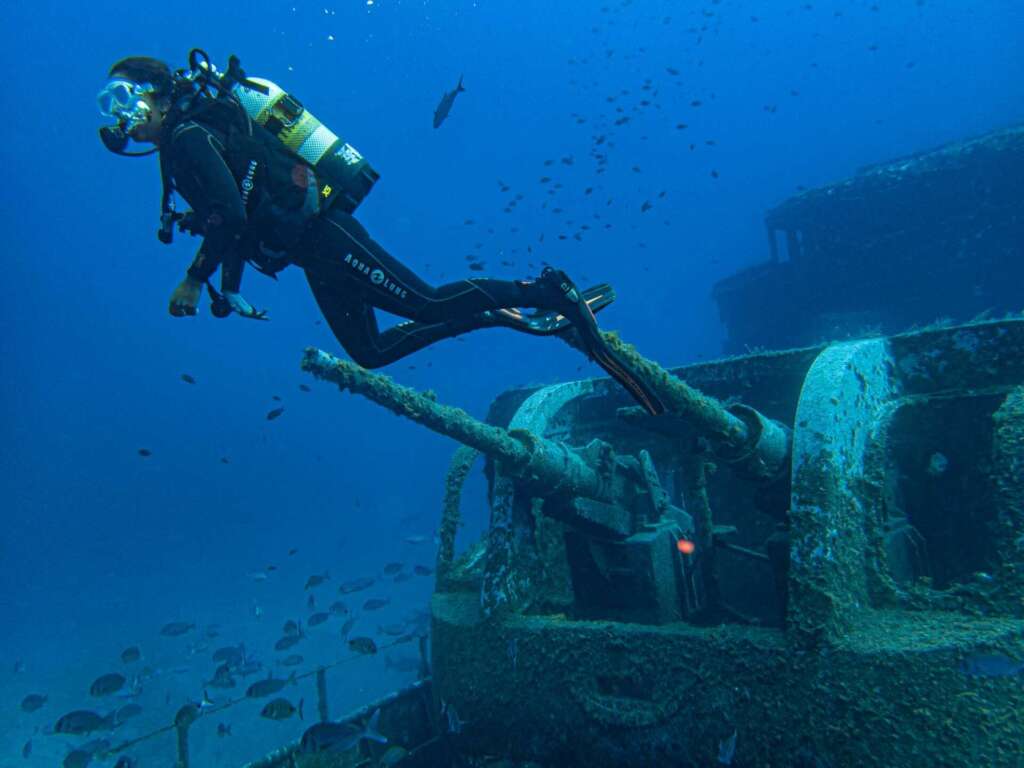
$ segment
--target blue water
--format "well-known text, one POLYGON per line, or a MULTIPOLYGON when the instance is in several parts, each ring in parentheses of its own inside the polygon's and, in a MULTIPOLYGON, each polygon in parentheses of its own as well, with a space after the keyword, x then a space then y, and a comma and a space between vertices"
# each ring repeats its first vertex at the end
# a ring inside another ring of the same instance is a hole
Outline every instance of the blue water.
MULTIPOLYGON (((145 709, 150 722, 164 723, 213 670, 205 655, 187 657, 188 640, 158 637, 160 625, 175 619, 221 624, 223 644, 245 639, 266 661, 284 618, 306 615, 303 585, 311 573, 331 571, 322 606, 342 578, 377 573, 388 560, 432 563, 433 547, 403 544, 404 536, 434 532, 452 443, 305 376, 297 366, 307 344, 339 353, 297 268, 274 282, 248 271, 243 293, 272 316, 270 323, 168 316, 167 301, 199 243, 182 236, 169 248, 155 239, 160 191, 157 161, 114 158, 98 142, 95 97, 112 62, 126 55, 152 55, 183 67, 189 47, 202 46, 220 63, 236 52, 249 72, 282 84, 367 157, 383 177, 356 215, 380 243, 432 282, 470 276, 464 258, 478 241, 488 275, 515 279, 537 273, 541 259, 561 266, 582 283, 610 280, 619 298, 601 319, 649 356, 671 365, 715 357, 724 336, 708 292, 714 281, 767 256, 762 213, 797 190, 841 178, 859 167, 1022 120, 1024 6, 1012 0, 749 2, 415 2, 77 3, 13 0, 1 9, 6 116, 0 124, 6 181, 0 192, 6 247, 0 322, 3 335, 0 573, 0 764, 54 764, 76 740, 33 732, 69 709, 92 705, 86 690, 93 677, 119 667, 122 647, 138 643, 153 665, 193 669, 154 685, 145 709), (466 89, 439 130, 430 127, 434 108, 463 73, 466 89), (544 174, 561 183, 562 219, 544 209, 544 174), (589 151, 596 134, 607 136, 608 171, 598 176, 589 151), (581 241, 557 239, 566 218, 594 224, 581 241), (35 691, 51 696, 45 708, 29 716, 17 708, 23 695, 35 691), (269 581, 255 584, 245 573, 278 564, 269 581), (501 209, 519 191, 525 198, 510 215, 501 209), (31 736, 35 754, 24 762, 19 750, 31 736), (281 404, 287 410, 274 422, 264 415, 281 404), (616 128, 617 106, 632 120, 616 128)), ((513 385, 564 380, 601 372, 560 342, 486 331, 439 345, 389 367, 387 374, 482 417, 494 395, 513 385)), ((234 765, 301 732, 301 724, 258 721, 258 735, 238 735, 258 717, 234 714, 236 736, 201 746, 211 765, 234 765)), ((374 659, 354 668, 332 703, 338 714, 407 680, 374 659)), ((394 600, 382 621, 426 604, 429 578, 373 590, 394 600)), ((478 493, 467 511, 477 532, 487 512, 478 493)), ((324 643, 317 652, 333 659, 337 647, 324 643)))

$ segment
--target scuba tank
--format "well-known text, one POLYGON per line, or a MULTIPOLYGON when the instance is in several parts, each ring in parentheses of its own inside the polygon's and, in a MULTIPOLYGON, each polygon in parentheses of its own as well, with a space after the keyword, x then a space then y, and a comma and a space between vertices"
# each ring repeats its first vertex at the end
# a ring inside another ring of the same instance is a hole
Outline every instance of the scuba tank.
POLYGON ((270 132, 288 149, 311 165, 319 182, 322 208, 338 203, 349 213, 353 212, 373 187, 379 176, 357 150, 325 126, 294 97, 272 82, 261 78, 248 78, 230 84, 231 91, 253 121, 270 132), (252 88, 251 84, 262 86, 265 91, 252 88))
MULTIPOLYGON (((175 71, 174 105, 171 111, 176 121, 226 100, 245 113, 282 152, 300 160, 313 171, 316 181, 315 208, 322 212, 337 204, 346 213, 353 213, 380 177, 358 151, 325 126, 295 98, 271 81, 247 77, 236 56, 229 57, 227 72, 218 72, 205 51, 195 48, 189 52, 188 68, 175 71)), ((160 228, 157 234, 162 243, 172 243, 174 226, 192 235, 203 234, 190 220, 188 215, 175 212, 173 202, 173 183, 161 153, 161 174, 164 187, 160 228)))
POLYGON ((231 55, 227 72, 220 74, 210 61, 208 55, 199 49, 193 49, 189 54, 190 80, 203 79, 222 93, 227 93, 241 105, 252 121, 265 129, 282 143, 285 148, 311 166, 318 180, 321 210, 340 204, 346 212, 352 213, 373 187, 380 176, 356 149, 329 129, 303 106, 301 102, 276 84, 266 79, 249 77, 242 71, 238 58, 231 55))

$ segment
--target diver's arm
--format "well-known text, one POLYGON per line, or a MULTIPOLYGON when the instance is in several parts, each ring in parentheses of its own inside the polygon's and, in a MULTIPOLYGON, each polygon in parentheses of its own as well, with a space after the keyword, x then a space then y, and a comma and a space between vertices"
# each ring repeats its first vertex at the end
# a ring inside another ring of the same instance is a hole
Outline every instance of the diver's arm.
POLYGON ((222 271, 221 280, 222 290, 237 293, 240 287, 243 258, 239 245, 246 222, 246 212, 235 180, 221 154, 223 147, 215 135, 199 124, 189 122, 175 131, 172 141, 175 184, 178 191, 198 213, 205 235, 202 245, 188 272, 191 278, 200 282, 207 280, 220 265, 222 271))

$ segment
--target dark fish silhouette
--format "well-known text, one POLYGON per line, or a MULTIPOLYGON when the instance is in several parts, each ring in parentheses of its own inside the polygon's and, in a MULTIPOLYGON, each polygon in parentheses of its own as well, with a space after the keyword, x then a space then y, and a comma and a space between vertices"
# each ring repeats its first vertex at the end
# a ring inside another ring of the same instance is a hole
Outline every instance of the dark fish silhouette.
POLYGON ((316 587, 324 583, 330 579, 328 571, 324 573, 312 575, 308 578, 304 588, 306 590, 316 587))
POLYGON ((191 384, 196 384, 196 381, 194 377, 187 373, 181 373, 181 380, 186 383, 191 384))
POLYGON ((352 651, 362 654, 371 655, 377 653, 377 647, 375 642, 370 637, 357 637, 349 639, 348 645, 352 651))
POLYGON ((303 719, 303 706, 304 700, 300 700, 297 708, 284 698, 277 698, 265 705, 261 712, 261 716, 274 720, 284 720, 289 718, 297 712, 300 720, 303 719))
POLYGON ((250 698, 259 698, 272 695, 277 693, 285 687, 289 683, 294 685, 296 682, 296 677, 293 672, 288 678, 284 679, 273 678, 272 675, 249 686, 246 692, 246 696, 250 698))
POLYGON ((455 99, 458 94, 465 91, 462 82, 461 74, 459 81, 455 89, 449 92, 445 92, 435 111, 433 119, 433 126, 435 129, 439 127, 447 117, 453 105, 455 99))
POLYGON ((161 629, 160 634, 166 636, 180 636, 185 634, 195 628, 196 624, 188 622, 172 622, 164 625, 161 629))
POLYGON ((274 649, 280 651, 286 650, 299 643, 303 638, 299 635, 289 635, 279 639, 275 644, 274 649))
POLYGON ((76 710, 62 716, 54 726, 54 732, 70 734, 85 734, 99 730, 112 730, 116 725, 115 712, 111 712, 108 716, 104 717, 94 712, 85 710, 76 710))
POLYGON ((124 686, 126 679, 124 676, 117 673, 108 673, 97 678, 90 687, 90 694, 95 697, 99 697, 109 695, 118 691, 124 686))
POLYGON ((81 749, 75 749, 66 756, 61 764, 62 768, 86 768, 91 761, 92 757, 91 753, 81 749))
POLYGON ((47 702, 47 696, 38 694, 29 694, 21 701, 21 709, 26 712, 33 712, 41 708, 47 702))
POLYGON ((387 744, 387 739, 377 731, 381 711, 377 709, 364 728, 351 723, 320 722, 312 726, 304 732, 301 738, 298 753, 304 755, 328 752, 339 753, 345 752, 355 747, 363 740, 371 740, 387 744))
POLYGON ((375 580, 370 577, 362 577, 347 581, 341 584, 338 591, 343 594, 349 594, 367 589, 372 586, 375 580))
POLYGON ((269 421, 275 420, 282 415, 285 409, 283 407, 279 407, 271 410, 267 413, 266 418, 269 421))
POLYGON ((141 657, 140 649, 136 646, 132 646, 125 649, 121 654, 121 659, 123 663, 128 664, 138 661, 141 657))
POLYGON ((326 612, 317 612, 310 616, 307 621, 308 626, 316 626, 324 623, 330 618, 330 614, 326 612))

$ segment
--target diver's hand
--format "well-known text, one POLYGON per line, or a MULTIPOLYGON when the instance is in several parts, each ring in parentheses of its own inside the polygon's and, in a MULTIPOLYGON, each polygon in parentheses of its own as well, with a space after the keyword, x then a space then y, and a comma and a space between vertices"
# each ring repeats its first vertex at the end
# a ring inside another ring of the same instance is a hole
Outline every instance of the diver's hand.
POLYGON ((171 315, 177 317, 192 316, 196 314, 201 290, 201 283, 188 276, 173 290, 169 304, 169 311, 171 315))
POLYGON ((233 311, 246 318, 264 320, 268 319, 266 311, 258 311, 247 302, 246 299, 236 292, 224 291, 223 296, 233 311))

